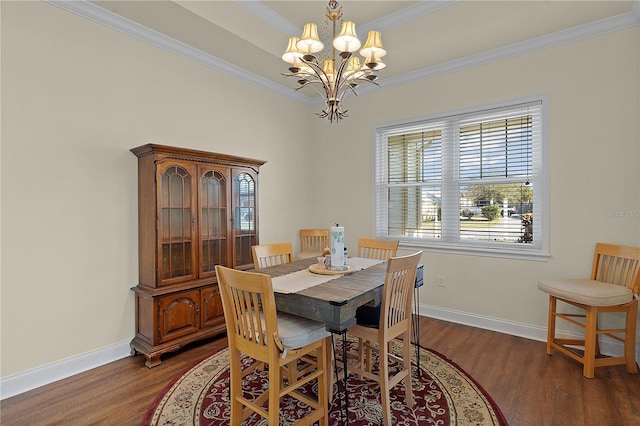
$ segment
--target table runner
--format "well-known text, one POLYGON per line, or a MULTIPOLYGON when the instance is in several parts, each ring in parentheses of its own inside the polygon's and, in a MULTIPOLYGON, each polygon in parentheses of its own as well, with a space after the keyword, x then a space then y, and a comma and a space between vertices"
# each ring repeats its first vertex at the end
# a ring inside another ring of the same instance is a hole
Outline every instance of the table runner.
MULTIPOLYGON (((272 278, 273 292, 286 294, 291 293, 295 293, 340 277, 344 274, 326 275, 312 273, 307 269, 272 278)), ((352 273, 385 262, 382 260, 355 257, 348 259, 349 270, 344 273, 352 273)))

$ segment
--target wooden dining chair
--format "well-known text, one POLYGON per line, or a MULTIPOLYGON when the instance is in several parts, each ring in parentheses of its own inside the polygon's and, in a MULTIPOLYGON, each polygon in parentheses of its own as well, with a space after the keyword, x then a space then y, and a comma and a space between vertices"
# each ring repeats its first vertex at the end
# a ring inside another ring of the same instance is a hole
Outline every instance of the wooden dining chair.
POLYGON ((596 243, 590 279, 551 279, 538 281, 538 288, 549 295, 547 346, 547 354, 551 355, 556 349, 583 364, 583 375, 588 378, 594 378, 595 367, 618 365, 626 365, 627 372, 636 374, 638 370, 635 358, 635 347, 638 300, 640 296, 640 248, 613 244, 596 243), (601 356, 598 338, 602 334, 624 343, 624 356, 601 356), (556 337, 556 317, 584 329, 584 339, 569 339, 556 337), (598 324, 599 313, 619 312, 626 314, 625 328, 601 329, 598 324), (558 311, 558 300, 579 309, 579 313, 558 311), (585 348, 582 353, 576 350, 576 346, 585 348))
POLYGON ((310 407, 310 412, 295 423, 309 425, 317 421, 324 426, 328 426, 328 400, 330 341, 330 333, 326 331, 324 324, 293 315, 277 312, 271 279, 269 275, 236 270, 218 265, 216 271, 224 310, 229 348, 230 377, 231 425, 236 426, 254 412, 265 418, 269 425, 279 425, 280 400, 287 395, 300 401, 310 407), (258 365, 268 365, 269 388, 253 399, 243 394, 242 381, 247 374, 256 369, 258 365), (281 370, 285 365, 293 363, 301 357, 313 353, 318 357, 315 370, 298 377, 295 381, 284 384, 281 379, 281 370), (317 380, 317 399, 305 394, 300 389, 314 380, 317 380), (243 369, 241 358, 242 353, 258 361, 243 369), (268 407, 265 411, 263 405, 268 399, 268 407))
POLYGON ((361 237, 358 240, 358 252, 357 256, 359 257, 382 260, 386 260, 396 256, 397 250, 399 244, 399 240, 387 240, 361 237))
POLYGON ((328 247, 329 229, 300 229, 301 249, 300 253, 298 254, 298 258, 307 258, 321 256, 325 248, 328 247))
POLYGON ((380 319, 378 324, 372 327, 356 325, 348 329, 348 334, 358 339, 358 357, 356 363, 351 363, 347 366, 348 371, 378 382, 380 386, 380 394, 383 416, 383 424, 388 426, 392 424, 389 396, 390 390, 397 384, 404 380, 406 406, 412 408, 413 404, 413 395, 411 381, 411 333, 412 305, 417 267, 423 253, 420 251, 411 255, 399 257, 394 257, 388 260, 385 281, 383 287, 380 319), (402 357, 390 352, 391 341, 397 338, 402 338, 402 357), (401 364, 401 368, 393 377, 389 377, 389 359, 393 359, 401 364), (372 372, 372 351, 377 351, 379 356, 378 376, 372 372))
POLYGON ((278 243, 252 246, 252 251, 254 266, 257 269, 291 262, 294 261, 292 244, 289 242, 284 243, 278 243))
MULTIPOLYGON (((389 240, 361 237, 358 240, 358 249, 357 256, 359 257, 382 260, 387 260, 396 256, 399 240, 389 240)), ((374 306, 364 305, 357 308, 356 317, 358 324, 364 325, 375 326, 379 322, 381 307, 380 305, 374 306)))
MULTIPOLYGON (((293 255, 292 243, 276 243, 270 244, 252 246, 252 251, 254 262, 254 268, 258 269, 281 264, 290 263, 294 260, 293 255)), ((305 356, 295 360, 291 364, 286 366, 282 369, 283 377, 290 381, 296 380, 299 376, 304 374, 313 369, 316 363, 316 356, 305 356)))

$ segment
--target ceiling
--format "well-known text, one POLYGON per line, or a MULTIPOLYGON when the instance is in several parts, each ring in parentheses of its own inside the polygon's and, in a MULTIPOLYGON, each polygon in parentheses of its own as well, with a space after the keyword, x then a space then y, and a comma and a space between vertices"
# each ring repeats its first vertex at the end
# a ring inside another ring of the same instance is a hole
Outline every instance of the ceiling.
MULTIPOLYGON (((639 24, 640 10, 638 1, 560 1, 556 0, 516 1, 489 1, 473 0, 451 1, 372 1, 347 0, 339 2, 343 9, 343 19, 355 21, 359 38, 364 42, 369 29, 380 29, 387 54, 384 59, 388 67, 380 73, 380 82, 385 86, 392 86, 468 67, 639 24)), ((304 102, 313 102, 314 91, 295 93, 296 80, 283 77, 288 65, 280 59, 290 35, 299 36, 305 22, 316 22, 320 33, 324 27, 326 1, 112 1, 72 2, 45 0, 54 4, 207 65, 304 102)), ((360 87, 358 92, 366 92, 367 88, 360 87)))

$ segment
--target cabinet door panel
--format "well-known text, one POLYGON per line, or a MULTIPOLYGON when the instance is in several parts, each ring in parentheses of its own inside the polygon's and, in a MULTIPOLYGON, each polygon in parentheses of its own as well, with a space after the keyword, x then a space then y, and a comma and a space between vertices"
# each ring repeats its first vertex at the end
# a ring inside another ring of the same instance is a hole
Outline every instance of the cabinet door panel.
POLYGON ((190 280, 196 278, 195 258, 196 260, 194 240, 196 225, 196 200, 194 188, 194 165, 177 161, 159 163, 157 171, 158 193, 157 197, 159 217, 157 226, 159 262, 158 267, 158 281, 161 285, 165 285, 190 280))
POLYGON ((202 328, 209 327, 224 323, 224 314, 220 292, 217 285, 211 287, 203 288, 201 291, 201 299, 202 313, 201 320, 202 328))
POLYGON ((228 169, 218 169, 205 166, 199 166, 199 180, 198 207, 200 232, 199 237, 199 277, 206 277, 215 275, 215 265, 229 266, 228 246, 230 242, 228 238, 229 231, 228 208, 229 203, 228 178, 228 169))
POLYGON ((233 218, 234 268, 244 269, 253 267, 253 261, 251 251, 251 246, 258 244, 257 235, 257 188, 256 175, 252 172, 248 170, 238 169, 233 170, 232 194, 233 218))
POLYGON ((194 290, 169 295, 158 299, 159 307, 159 343, 161 343, 196 332, 199 328, 199 311, 200 291, 194 290))

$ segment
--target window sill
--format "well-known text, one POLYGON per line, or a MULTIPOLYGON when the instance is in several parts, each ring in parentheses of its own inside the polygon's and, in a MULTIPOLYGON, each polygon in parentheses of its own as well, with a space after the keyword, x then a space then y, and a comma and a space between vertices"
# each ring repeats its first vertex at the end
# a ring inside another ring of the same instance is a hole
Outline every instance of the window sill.
POLYGON ((477 246, 436 243, 431 243, 424 241, 412 241, 400 240, 399 249, 418 250, 442 253, 475 256, 494 257, 508 259, 535 261, 549 261, 551 257, 550 253, 546 250, 535 248, 530 246, 526 248, 516 249, 512 246, 501 248, 482 246, 477 246))

